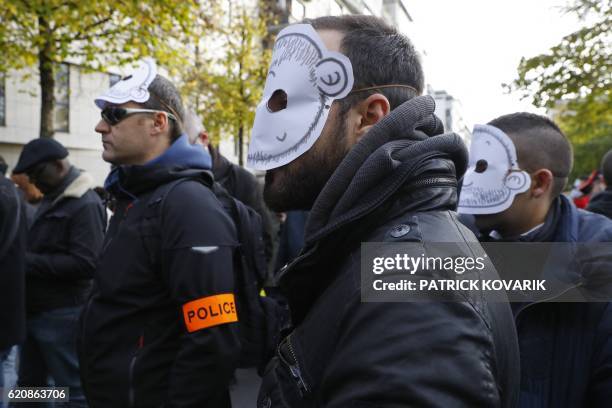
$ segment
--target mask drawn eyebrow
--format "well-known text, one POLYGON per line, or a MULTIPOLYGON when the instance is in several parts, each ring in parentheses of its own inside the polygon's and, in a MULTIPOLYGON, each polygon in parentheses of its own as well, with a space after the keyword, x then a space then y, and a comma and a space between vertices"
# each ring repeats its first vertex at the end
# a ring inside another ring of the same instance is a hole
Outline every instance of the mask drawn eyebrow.
POLYGON ((274 71, 272 70, 270 70, 268 74, 269 77, 271 75, 275 77, 276 75, 274 71))

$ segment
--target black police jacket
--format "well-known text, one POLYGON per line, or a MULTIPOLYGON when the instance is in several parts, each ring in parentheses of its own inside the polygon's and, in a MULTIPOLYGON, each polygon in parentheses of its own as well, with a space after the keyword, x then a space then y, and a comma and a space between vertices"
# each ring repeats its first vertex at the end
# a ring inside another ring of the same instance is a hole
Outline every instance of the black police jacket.
POLYGON ((49 202, 42 202, 29 229, 26 258, 26 305, 28 314, 34 314, 43 311, 83 304, 87 298, 91 285, 91 281, 99 252, 102 247, 106 222, 106 214, 100 198, 92 189, 95 185, 91 176, 72 167, 69 176, 69 184, 49 202))
POLYGON ((240 346, 238 337, 234 299, 233 256, 237 241, 234 225, 209 187, 194 179, 212 182, 210 173, 205 170, 189 169, 179 165, 134 166, 119 168, 111 174, 109 190, 117 197, 117 208, 111 220, 98 266, 95 273, 93 293, 81 318, 81 337, 78 343, 82 381, 90 407, 190 407, 194 406, 225 407, 229 405, 228 385, 239 356, 240 346), (155 196, 161 187, 180 179, 187 179, 165 193, 165 198, 155 196))
POLYGON ((511 310, 507 303, 488 302, 484 294, 458 302, 381 302, 363 303, 361 299, 360 246, 362 242, 452 242, 467 248, 466 242, 478 248, 476 237, 458 222, 453 209, 457 206, 456 175, 464 174, 468 153, 457 135, 426 136, 441 133, 441 126, 433 115, 434 103, 430 97, 418 97, 397 108, 354 146, 329 180, 311 210, 306 229, 306 244, 300 255, 281 272, 281 286, 288 299, 293 321, 267 367, 258 399, 258 407, 511 407, 517 400, 519 383, 518 348, 511 310))

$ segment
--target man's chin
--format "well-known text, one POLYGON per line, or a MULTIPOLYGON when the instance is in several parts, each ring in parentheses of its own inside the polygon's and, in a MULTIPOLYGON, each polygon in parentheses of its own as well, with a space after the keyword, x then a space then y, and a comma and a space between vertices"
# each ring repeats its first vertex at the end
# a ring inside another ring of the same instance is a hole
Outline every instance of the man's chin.
POLYGON ((111 152, 108 150, 103 150, 102 155, 102 159, 107 162, 112 163, 114 158, 112 152, 111 152))
POLYGON ((104 161, 113 165, 119 165, 124 164, 121 161, 114 152, 106 150, 102 152, 102 158, 104 161))
POLYGON ((268 208, 275 212, 282 212, 286 211, 291 210, 289 203, 286 197, 278 189, 273 183, 268 183, 266 176, 266 181, 263 192, 264 200, 268 208))
POLYGON ((498 214, 479 214, 474 216, 474 222, 479 231, 484 232, 488 232, 492 230, 496 229, 499 223, 499 218, 498 214))
POLYGON ((283 212, 293 210, 299 210, 310 209, 308 200, 303 196, 302 185, 292 176, 287 178, 287 172, 283 169, 275 169, 267 172, 265 178, 265 183, 263 192, 264 200, 269 209, 276 212, 283 212))

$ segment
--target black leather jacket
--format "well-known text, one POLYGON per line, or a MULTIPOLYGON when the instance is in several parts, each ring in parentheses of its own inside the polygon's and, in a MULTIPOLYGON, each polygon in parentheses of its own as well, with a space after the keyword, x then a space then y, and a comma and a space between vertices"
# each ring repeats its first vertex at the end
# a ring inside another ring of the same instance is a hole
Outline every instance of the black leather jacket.
POLYGON ((463 175, 467 160, 465 148, 457 135, 426 136, 441 133, 441 127, 433 115, 433 99, 420 96, 399 107, 351 150, 320 194, 312 210, 306 229, 306 243, 301 255, 282 272, 281 285, 290 305, 294 327, 288 329, 265 373, 257 407, 404 407, 408 406, 471 407, 509 407, 515 405, 519 386, 518 346, 511 311, 507 303, 487 302, 486 298, 470 298, 463 302, 361 303, 360 242, 448 242, 477 244, 474 235, 456 220, 456 174, 463 175), (403 226, 404 234, 390 233, 403 226))

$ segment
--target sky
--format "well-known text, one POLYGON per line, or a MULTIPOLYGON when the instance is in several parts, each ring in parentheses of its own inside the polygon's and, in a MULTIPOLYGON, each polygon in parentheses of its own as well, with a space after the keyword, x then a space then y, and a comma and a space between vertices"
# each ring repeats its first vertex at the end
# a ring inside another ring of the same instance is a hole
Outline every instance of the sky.
POLYGON ((501 83, 509 83, 517 77, 517 67, 522 56, 531 57, 545 52, 560 41, 563 37, 579 28, 582 23, 573 15, 563 14, 559 7, 566 5, 568 0, 405 0, 414 23, 409 35, 418 49, 425 51, 424 62, 426 81, 437 90, 445 90, 461 102, 467 124, 485 123, 500 115, 520 111, 526 111, 544 114, 544 110, 536 108, 527 100, 521 100, 519 94, 506 94, 501 83))

